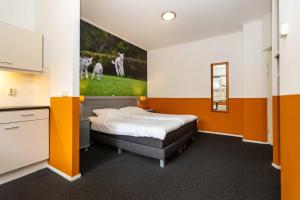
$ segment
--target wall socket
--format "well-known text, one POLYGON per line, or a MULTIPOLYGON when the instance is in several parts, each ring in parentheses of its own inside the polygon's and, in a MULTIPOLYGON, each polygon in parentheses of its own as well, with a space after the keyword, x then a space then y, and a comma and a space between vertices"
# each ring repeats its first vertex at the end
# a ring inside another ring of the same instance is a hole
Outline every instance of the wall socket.
POLYGON ((14 88, 10 88, 8 91, 8 95, 11 96, 16 96, 17 90, 14 88))

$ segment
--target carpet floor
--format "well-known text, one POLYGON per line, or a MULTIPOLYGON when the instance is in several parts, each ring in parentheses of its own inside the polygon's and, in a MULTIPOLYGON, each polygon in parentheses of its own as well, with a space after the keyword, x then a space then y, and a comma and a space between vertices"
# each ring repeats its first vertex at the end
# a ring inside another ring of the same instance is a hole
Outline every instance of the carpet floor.
POLYGON ((173 200, 280 200, 280 172, 271 166, 272 158, 272 146, 244 143, 238 138, 205 134, 199 134, 194 142, 189 143, 186 150, 181 154, 175 154, 167 160, 166 168, 160 168, 158 160, 152 159, 126 152, 121 155, 117 155, 117 149, 106 146, 95 144, 87 152, 81 151, 81 166, 82 178, 73 182, 69 182, 47 169, 44 169, 19 179, 0 186, 0 200, 46 200, 50 199, 57 200, 75 200, 79 199, 86 200, 146 200, 150 199, 173 200))

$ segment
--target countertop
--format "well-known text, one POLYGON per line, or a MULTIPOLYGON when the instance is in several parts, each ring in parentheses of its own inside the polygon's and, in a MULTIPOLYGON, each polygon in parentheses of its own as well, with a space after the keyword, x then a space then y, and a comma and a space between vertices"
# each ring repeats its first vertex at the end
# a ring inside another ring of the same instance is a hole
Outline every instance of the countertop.
POLYGON ((33 105, 26 105, 22 106, 0 106, 0 111, 10 111, 25 110, 40 109, 47 109, 51 108, 49 106, 33 105))

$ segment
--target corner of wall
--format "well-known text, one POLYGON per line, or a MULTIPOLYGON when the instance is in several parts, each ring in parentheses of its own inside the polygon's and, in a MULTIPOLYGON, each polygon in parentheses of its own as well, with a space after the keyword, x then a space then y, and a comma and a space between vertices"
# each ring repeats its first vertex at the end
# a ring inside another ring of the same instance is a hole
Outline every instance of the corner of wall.
POLYGON ((79 115, 80 117, 79 110, 79 97, 51 97, 50 122, 50 154, 49 165, 55 168, 71 177, 75 176, 79 174, 79 120, 80 122, 79 115))

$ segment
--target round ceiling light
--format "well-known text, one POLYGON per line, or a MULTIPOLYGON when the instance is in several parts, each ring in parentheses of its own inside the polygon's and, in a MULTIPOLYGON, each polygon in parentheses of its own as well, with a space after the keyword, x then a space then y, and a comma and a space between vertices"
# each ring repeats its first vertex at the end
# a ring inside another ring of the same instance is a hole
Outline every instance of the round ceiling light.
POLYGON ((175 19, 176 17, 176 13, 172 11, 167 11, 163 13, 162 12, 161 18, 166 21, 171 21, 175 19))

